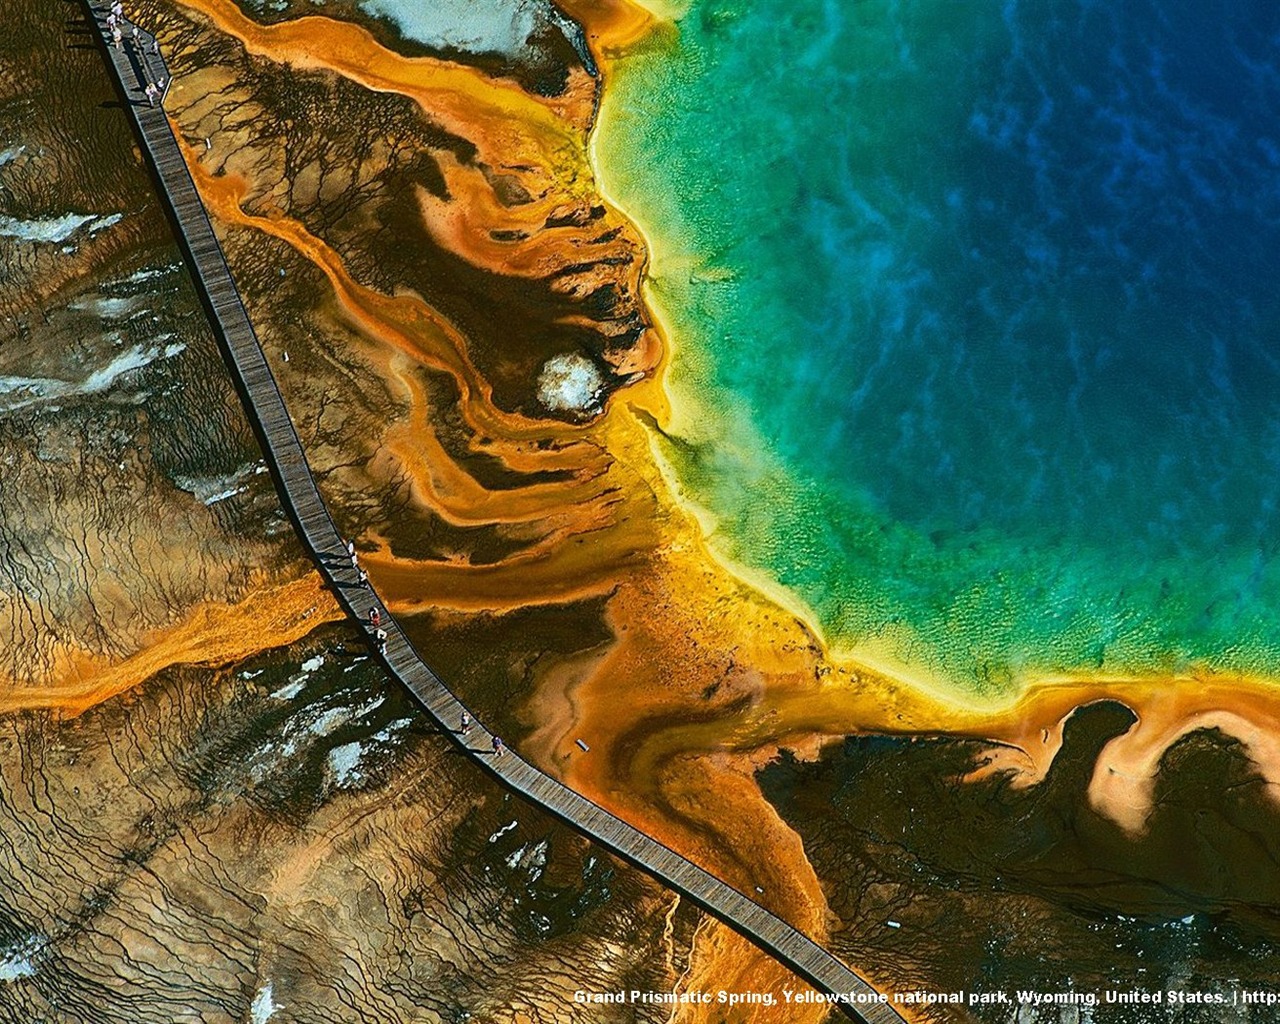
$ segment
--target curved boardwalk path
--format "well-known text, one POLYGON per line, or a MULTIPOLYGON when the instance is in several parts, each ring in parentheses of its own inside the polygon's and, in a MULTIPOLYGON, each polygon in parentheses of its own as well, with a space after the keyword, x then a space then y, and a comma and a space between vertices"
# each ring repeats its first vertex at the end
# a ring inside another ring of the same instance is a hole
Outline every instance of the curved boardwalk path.
POLYGON ((464 707, 422 660, 371 587, 359 583, 344 541, 331 518, 305 460, 304 451, 245 310, 161 103, 151 106, 143 93, 147 81, 169 83, 167 70, 150 34, 126 24, 123 45, 117 49, 105 27, 107 4, 84 0, 105 50, 117 84, 178 229, 176 233, 272 473, 283 504, 347 613, 364 629, 371 608, 378 607, 387 636, 384 666, 475 764, 508 788, 701 906, 828 995, 846 997, 838 1006, 849 1018, 874 1024, 901 1024, 903 1018, 887 1004, 873 1002, 875 990, 836 958, 772 913, 696 865, 555 780, 510 751, 494 757, 490 733, 477 722, 465 738, 455 731, 464 707))

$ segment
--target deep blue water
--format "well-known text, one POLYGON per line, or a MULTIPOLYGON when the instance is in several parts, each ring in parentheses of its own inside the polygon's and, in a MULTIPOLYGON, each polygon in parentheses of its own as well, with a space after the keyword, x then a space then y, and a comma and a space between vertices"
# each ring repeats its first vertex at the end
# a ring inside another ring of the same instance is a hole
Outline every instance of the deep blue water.
POLYGON ((722 517, 721 542, 736 559, 767 569, 809 602, 835 641, 874 646, 957 679, 999 680, 1023 670, 1184 668, 1195 663, 1280 672, 1280 300, 1280 5, 1166 3, 766 2, 695 2, 672 50, 635 58, 608 129, 634 156, 618 160, 619 194, 646 195, 636 209, 653 234, 692 255, 702 271, 654 281, 685 345, 673 383, 703 406, 707 418, 738 425, 676 460, 692 494, 722 517), (740 424, 749 421, 760 437, 744 443, 740 424))

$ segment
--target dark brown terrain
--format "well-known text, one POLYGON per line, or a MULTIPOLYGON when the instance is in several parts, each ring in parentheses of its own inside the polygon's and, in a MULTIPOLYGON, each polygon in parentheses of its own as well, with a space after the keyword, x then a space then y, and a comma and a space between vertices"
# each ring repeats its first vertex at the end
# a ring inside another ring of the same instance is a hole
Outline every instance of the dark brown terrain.
MULTIPOLYGON (((102 65, 71 4, 27 3, 9 12, 0 57, 0 629, 0 1020, 19 1022, 574 1020, 573 987, 669 988, 683 970, 699 914, 545 817, 506 797, 434 735, 368 659, 363 638, 340 623, 280 508, 102 65)), ((629 1011, 600 1020, 666 1019, 629 1011)))

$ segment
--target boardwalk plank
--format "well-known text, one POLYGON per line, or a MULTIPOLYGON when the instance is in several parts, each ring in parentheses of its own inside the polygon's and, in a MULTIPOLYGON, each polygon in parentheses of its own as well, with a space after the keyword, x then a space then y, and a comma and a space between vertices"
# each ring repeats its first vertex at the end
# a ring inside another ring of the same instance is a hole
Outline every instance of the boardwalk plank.
POLYGON ((151 52, 153 36, 139 29, 140 55, 129 41, 117 50, 104 32, 106 4, 82 0, 107 58, 107 62, 176 227, 175 231, 284 505, 302 539, 345 611, 362 629, 373 606, 379 610, 388 633, 386 652, 380 659, 387 672, 412 695, 443 732, 483 770, 501 784, 694 901, 827 994, 851 1000, 837 1005, 849 1018, 869 1024, 903 1024, 903 1019, 889 1004, 875 1003, 876 991, 847 966, 777 916, 711 874, 529 764, 511 750, 496 758, 490 748, 492 734, 472 715, 473 727, 466 741, 453 731, 465 708, 420 657, 374 590, 359 583, 344 544, 307 464, 304 451, 163 108, 145 103, 146 80, 172 84, 161 54, 151 52))

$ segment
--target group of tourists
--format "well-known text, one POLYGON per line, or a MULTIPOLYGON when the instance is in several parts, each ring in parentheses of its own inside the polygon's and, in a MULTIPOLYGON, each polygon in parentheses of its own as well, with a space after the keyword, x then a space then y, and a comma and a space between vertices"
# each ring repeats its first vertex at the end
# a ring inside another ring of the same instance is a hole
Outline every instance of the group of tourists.
MULTIPOLYGON (((472 723, 472 719, 468 712, 464 710, 461 714, 458 732, 464 737, 469 734, 472 723)), ((495 756, 501 756, 505 748, 503 742, 500 737, 494 735, 492 738, 492 749, 495 756)))
MULTIPOLYGON (((125 35, 125 24, 122 0, 115 0, 110 7, 105 23, 113 44, 117 50, 122 49, 125 35)), ((154 107, 163 96, 166 79, 162 77, 153 82, 148 82, 143 91, 150 106, 154 107)), ((141 33, 136 25, 129 25, 129 35, 135 47, 141 52, 141 33)), ((158 41, 153 37, 150 47, 150 52, 158 55, 159 51, 158 41)))
MULTIPOLYGON (((369 608, 368 615, 369 628, 374 639, 380 656, 385 657, 387 653, 388 632, 383 626, 383 618, 380 608, 375 604, 369 608)), ((346 552, 353 568, 357 569, 362 584, 367 584, 367 575, 359 565, 359 560, 354 541, 346 540, 346 552)), ((472 718, 466 710, 461 713, 458 732, 464 737, 469 734, 472 724, 472 718)), ((493 754, 497 757, 501 757, 506 747, 501 738, 494 735, 491 740, 493 754)))
MULTIPOLYGON (((375 605, 369 612, 369 621, 371 630, 377 645, 379 655, 385 656, 387 652, 387 645, 388 633, 381 625, 381 613, 375 605)), ((359 584, 368 587, 368 574, 360 564, 354 541, 346 540, 346 552, 352 567, 356 572, 359 584)))
MULTIPOLYGON (((106 26, 112 38, 113 44, 118 50, 122 48, 124 33, 124 23, 123 6, 120 0, 116 0, 112 4, 106 19, 106 26)), ((131 32, 135 42, 137 37, 137 28, 133 26, 131 32)))
POLYGON ((368 586, 368 575, 359 562, 358 555, 353 541, 349 540, 346 543, 346 549, 353 569, 356 571, 358 582, 361 586, 368 586))
POLYGON ((117 49, 121 49, 123 38, 122 24, 123 20, 123 5, 117 0, 111 7, 106 19, 106 27, 112 38, 113 43, 117 49))

